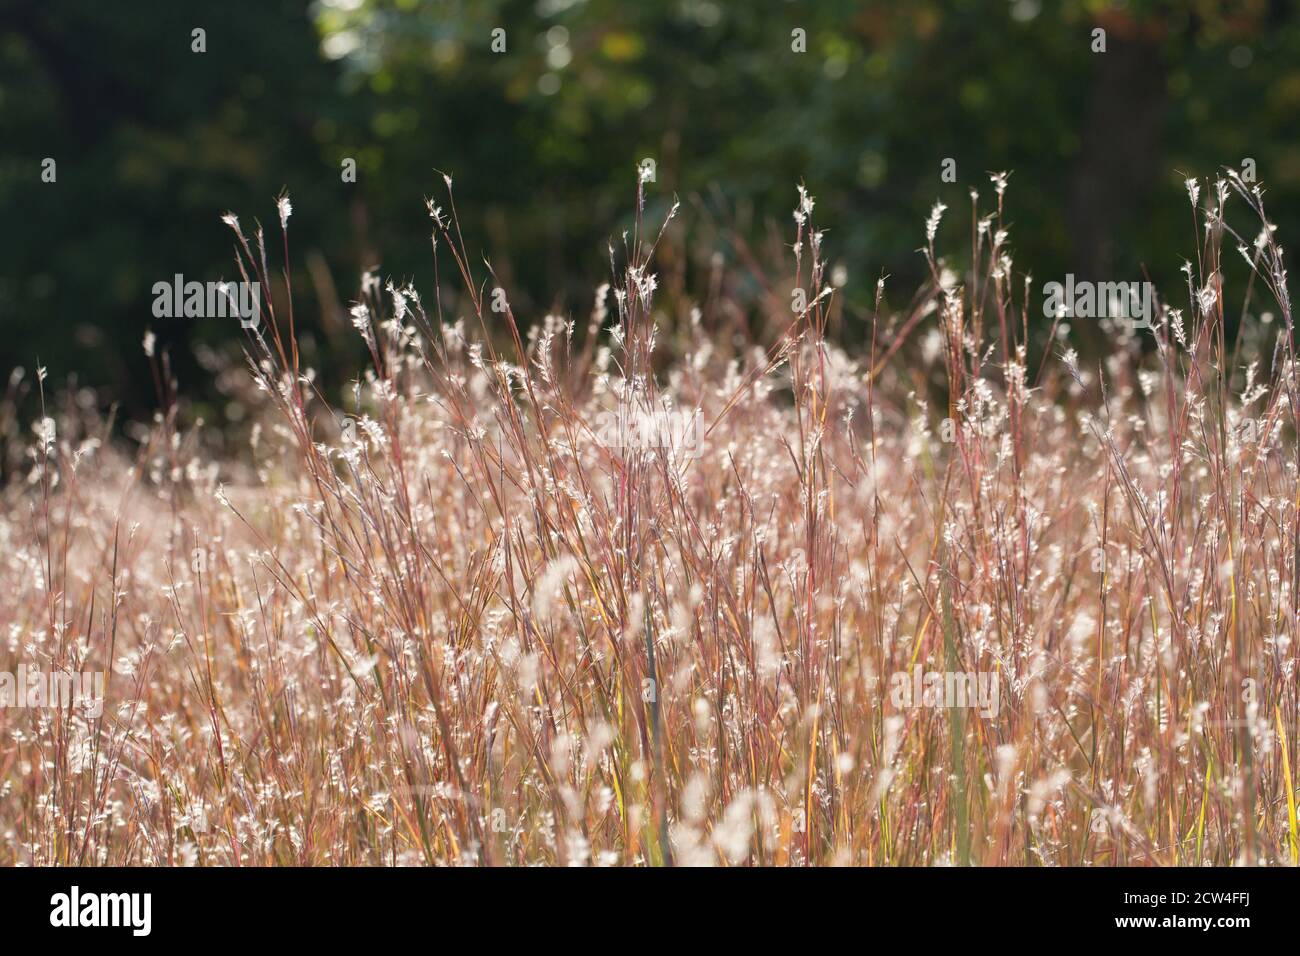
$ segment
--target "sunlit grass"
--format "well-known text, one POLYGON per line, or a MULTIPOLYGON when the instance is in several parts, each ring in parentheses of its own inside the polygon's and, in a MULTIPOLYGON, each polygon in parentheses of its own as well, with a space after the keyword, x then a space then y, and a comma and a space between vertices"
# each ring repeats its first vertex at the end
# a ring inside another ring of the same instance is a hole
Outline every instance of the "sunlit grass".
MULTIPOLYGON (((590 317, 524 320, 494 308, 493 288, 452 215, 431 203, 440 286, 425 293, 368 278, 351 316, 372 357, 348 403, 331 408, 300 361, 296 332, 309 319, 269 311, 248 349, 262 408, 246 454, 213 462, 171 398, 131 452, 73 403, 60 405, 4 500, 0 667, 112 671, 102 720, 57 710, 0 709, 0 843, 8 864, 559 864, 1178 865, 1295 862, 1297 530, 1296 368, 1282 257, 1254 192, 1232 179, 1196 207, 1206 228, 1176 314, 1163 304, 1154 333, 1110 327, 1112 350, 1091 366, 1077 359, 1059 323, 1042 349, 1042 301, 1010 259, 1001 181, 968 266, 939 259, 937 208, 926 241, 932 281, 903 313, 886 310, 882 283, 864 346, 840 348, 827 333, 836 301, 810 199, 801 195, 784 289, 806 289, 801 310, 769 315, 770 340, 735 343, 736 328, 698 311, 674 328, 671 362, 657 363, 655 245, 662 232, 638 220, 590 317), (997 674, 998 710, 894 706, 890 678, 916 669, 997 674), (1220 215, 1230 195, 1253 221, 1243 247, 1254 277, 1229 305, 1219 249, 1240 244, 1220 215), (629 413, 675 424, 653 440, 616 438, 629 413), (1245 312, 1240 340, 1224 334, 1230 308, 1245 312)), ((234 219, 244 278, 283 289, 290 279, 234 219)), ((171 372, 153 357, 166 396, 171 372)))

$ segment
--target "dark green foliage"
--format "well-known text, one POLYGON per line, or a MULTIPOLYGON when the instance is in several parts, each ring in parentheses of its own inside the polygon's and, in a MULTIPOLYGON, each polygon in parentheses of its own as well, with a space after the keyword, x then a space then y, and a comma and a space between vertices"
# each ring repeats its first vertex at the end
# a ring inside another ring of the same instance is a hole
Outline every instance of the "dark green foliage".
POLYGON ((150 287, 158 280, 233 278, 230 234, 217 217, 229 208, 248 226, 259 215, 279 249, 272 198, 285 187, 295 199, 290 241, 308 358, 334 383, 353 365, 353 339, 332 322, 366 266, 431 287, 428 219, 421 198, 441 189, 435 167, 455 174, 458 208, 526 321, 550 308, 583 313, 607 269, 605 242, 630 223, 635 163, 648 156, 657 162, 652 204, 683 197, 685 229, 702 219, 694 202, 754 238, 773 220, 785 237, 799 180, 816 196, 831 259, 847 267, 849 316, 869 304, 877 275, 891 273, 890 300, 900 305, 923 277, 921 220, 936 197, 950 205, 944 248, 957 248, 969 230, 969 189, 991 200, 987 171, 1013 169, 1009 211, 1018 271, 1032 269, 1039 283, 1065 272, 1137 280, 1144 267, 1168 295, 1180 287, 1179 265, 1195 255, 1182 179, 1253 158, 1284 236, 1294 232, 1300 172, 1295 120, 1300 102, 1300 35, 1295 7, 1283 3, 929 2, 633 2, 629 0, 297 3, 4 0, 0 8, 0 356, 5 367, 43 362, 56 382, 72 372, 141 411, 155 400, 139 344, 147 326, 171 349, 187 393, 213 393, 190 356, 194 342, 237 343, 230 323, 154 319, 150 287), (337 290, 319 302, 308 259, 327 267, 337 290), (41 159, 57 159, 57 184, 40 182, 41 159), (356 158, 358 183, 341 182, 340 162, 356 158), (193 28, 206 29, 207 53, 190 52, 193 28), (1091 52, 1091 30, 1107 30, 1107 53, 1091 52), (957 183, 939 178, 945 156, 957 160, 957 183), (791 30, 806 30, 807 53, 791 52, 791 30), (490 50, 496 27, 506 29, 507 52, 490 50))

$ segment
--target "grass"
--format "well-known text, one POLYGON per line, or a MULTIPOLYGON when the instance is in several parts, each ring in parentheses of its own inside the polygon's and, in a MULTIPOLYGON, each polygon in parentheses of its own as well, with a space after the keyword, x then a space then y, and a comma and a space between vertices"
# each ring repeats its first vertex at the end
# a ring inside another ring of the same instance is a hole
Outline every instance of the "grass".
MULTIPOLYGON (((1154 331, 1135 333, 1105 322, 1110 349, 1092 369, 1076 358, 1065 321, 1045 322, 1033 284, 1013 267, 1003 220, 1005 177, 995 177, 996 207, 974 214, 972 261, 958 271, 935 251, 941 206, 926 227, 931 280, 901 313, 885 310, 882 279, 863 346, 843 349, 827 334, 843 317, 806 194, 796 210, 793 259, 754 333, 718 285, 678 322, 657 309, 654 264, 664 229, 641 221, 611 255, 612 287, 601 288, 586 327, 552 315, 524 329, 464 241, 447 185, 447 212, 431 202, 435 287, 427 306, 415 289, 367 277, 352 316, 371 358, 345 403, 332 408, 301 359, 288 263, 288 199, 279 205, 284 267, 270 265, 260 226, 250 238, 232 215, 243 278, 279 291, 248 341, 248 372, 261 400, 247 451, 212 457, 201 424, 187 426, 165 355, 152 356, 162 408, 131 449, 69 395, 43 416, 18 478, 4 492, 0 668, 111 672, 102 717, 65 709, 0 708, 0 830, 5 864, 1207 865, 1295 864, 1296 619, 1300 577, 1300 485, 1294 333, 1282 257, 1257 191, 1234 176, 1190 191, 1199 240, 1185 290, 1162 302, 1154 331), (998 712, 894 704, 890 678, 915 669, 996 674, 1001 690, 998 712), (1222 256, 1225 244, 1250 263, 1233 335, 1222 256), (1243 239, 1227 223, 1228 200, 1254 222, 1243 239), (784 291, 808 290, 796 313, 784 291)), ((12 438, 23 381, 15 375, 1 417, 12 438)))

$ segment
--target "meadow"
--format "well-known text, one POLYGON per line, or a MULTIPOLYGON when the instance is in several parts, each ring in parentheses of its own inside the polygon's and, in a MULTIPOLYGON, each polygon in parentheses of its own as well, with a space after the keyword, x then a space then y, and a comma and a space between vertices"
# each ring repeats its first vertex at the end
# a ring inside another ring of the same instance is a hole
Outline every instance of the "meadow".
POLYGON ((611 276, 585 315, 517 316, 477 250, 471 216, 456 216, 450 178, 430 205, 431 288, 366 275, 350 317, 371 358, 344 399, 330 400, 300 356, 298 331, 315 319, 293 312, 292 208, 283 196, 268 232, 228 215, 243 280, 267 291, 261 323, 242 330, 248 361, 219 371, 244 383, 251 415, 244 449, 214 457, 163 352, 146 340, 161 400, 156 418, 123 437, 85 401, 52 390, 39 371, 12 375, 0 418, 23 443, 0 521, 0 669, 108 674, 102 714, 76 707, 0 707, 0 852, 4 865, 1295 865, 1296 630, 1300 573, 1300 396, 1283 251, 1255 186, 1236 176, 1190 183, 1187 287, 1158 290, 1151 329, 1044 313, 1040 286, 1013 257, 1005 175, 971 203, 969 261, 946 260, 936 241, 947 210, 937 204, 916 234, 932 278, 914 293, 879 280, 864 339, 837 344, 839 286, 811 197, 801 189, 761 324, 708 282, 671 315, 660 308, 659 246, 668 223, 643 221, 610 245, 611 276), (987 689, 980 702, 925 697, 923 673, 987 689), (1105 336, 1102 356, 1081 359, 1073 338, 1086 320, 1105 336), (18 425, 21 394, 39 395, 44 413, 18 425))

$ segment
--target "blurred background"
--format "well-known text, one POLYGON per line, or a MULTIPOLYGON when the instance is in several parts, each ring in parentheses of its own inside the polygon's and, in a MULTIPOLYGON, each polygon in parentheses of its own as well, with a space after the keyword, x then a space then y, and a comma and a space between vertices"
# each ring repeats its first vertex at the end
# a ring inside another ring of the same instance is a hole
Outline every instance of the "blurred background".
MULTIPOLYGON (((646 213, 654 222, 678 195, 683 209, 665 250, 669 297, 698 290, 721 258, 741 276, 790 238, 798 182, 815 196, 827 254, 844 279, 842 336, 861 335, 879 274, 889 273, 889 302, 902 308, 924 277, 923 221, 936 198, 950 206, 939 244, 957 262, 970 241, 970 189, 992 203, 989 171, 1013 170, 1006 202, 1018 272, 1032 271, 1036 285, 1065 275, 1136 281, 1145 269, 1163 290, 1178 289, 1183 258, 1195 258, 1193 221, 1182 180, 1253 160, 1284 242, 1296 234, 1300 173, 1300 6, 1288 0, 1063 0, 919 0, 872 2, 756 0, 318 0, 186 0, 0 0, 0 368, 47 366, 52 387, 72 381, 139 417, 157 405, 156 386, 140 343, 149 328, 170 352, 180 386, 209 417, 231 411, 200 359, 205 349, 238 351, 242 334, 231 320, 155 319, 152 286, 156 281, 237 279, 224 211, 265 223, 279 259, 274 197, 286 188, 294 201, 289 240, 305 357, 335 389, 356 374, 363 348, 344 318, 363 269, 376 268, 431 295, 433 271, 425 196, 444 197, 439 169, 452 174, 466 242, 496 266, 523 323, 555 310, 585 323, 595 287, 609 276, 607 244, 632 222, 636 164, 654 159, 646 213), (1093 29, 1106 30, 1106 53, 1092 52, 1093 29), (55 159, 55 181, 43 182, 44 159, 55 159), (955 160, 955 182, 944 181, 944 160, 955 160), (204 30, 204 52, 194 52, 194 29, 204 30)), ((762 294, 759 279, 731 289, 741 306, 762 294)))

